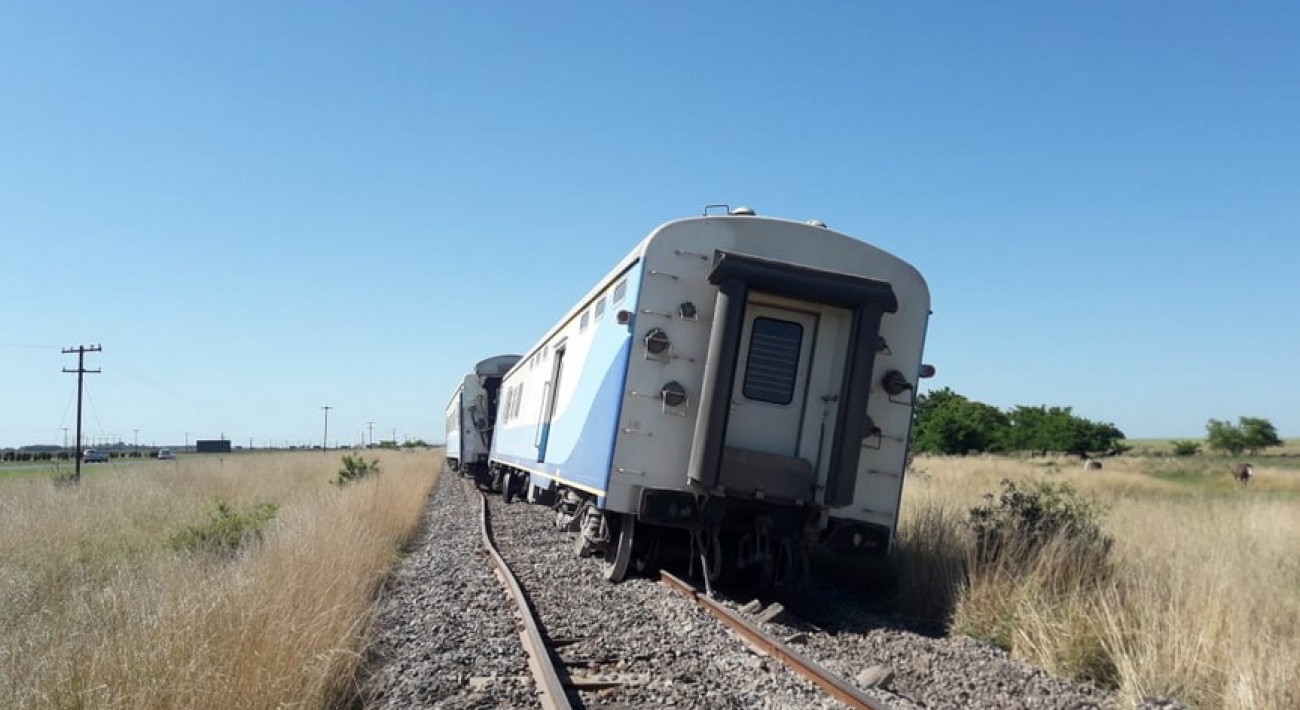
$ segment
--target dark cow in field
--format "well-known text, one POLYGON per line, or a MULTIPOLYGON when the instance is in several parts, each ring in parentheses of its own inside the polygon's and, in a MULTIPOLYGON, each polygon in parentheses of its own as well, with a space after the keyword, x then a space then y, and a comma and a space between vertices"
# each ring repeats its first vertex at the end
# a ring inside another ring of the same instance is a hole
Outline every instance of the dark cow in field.
POLYGON ((1234 479, 1240 484, 1246 486, 1253 475, 1253 466, 1249 463, 1242 463, 1234 466, 1232 473, 1234 479))

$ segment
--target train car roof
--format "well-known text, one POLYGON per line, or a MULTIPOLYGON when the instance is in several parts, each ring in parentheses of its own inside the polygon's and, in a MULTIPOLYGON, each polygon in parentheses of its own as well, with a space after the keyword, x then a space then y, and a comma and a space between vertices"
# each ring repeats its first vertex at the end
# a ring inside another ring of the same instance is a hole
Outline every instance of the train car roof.
POLYGON ((860 239, 828 227, 820 221, 801 221, 757 215, 751 211, 732 214, 712 214, 698 215, 667 221, 654 228, 609 272, 531 346, 504 375, 508 376, 534 354, 560 329, 600 295, 614 281, 645 255, 651 243, 667 229, 685 223, 710 220, 737 220, 775 222, 815 229, 822 234, 830 234, 842 239, 856 243, 885 255, 905 266, 924 284, 924 280, 916 269, 899 257, 860 239))
POLYGON ((475 365, 474 373, 479 376, 502 376, 512 368, 518 361, 522 359, 522 355, 512 354, 500 355, 484 359, 475 365))

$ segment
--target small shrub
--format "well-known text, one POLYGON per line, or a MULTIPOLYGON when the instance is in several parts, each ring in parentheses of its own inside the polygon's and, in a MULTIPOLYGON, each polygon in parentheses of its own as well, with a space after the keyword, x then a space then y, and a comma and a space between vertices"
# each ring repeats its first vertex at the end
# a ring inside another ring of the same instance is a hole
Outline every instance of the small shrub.
POLYGON ((1201 452, 1201 443, 1189 440, 1176 440, 1171 442, 1174 456, 1184 457, 1196 455, 1201 452))
POLYGON ((336 478, 331 481, 332 484, 341 487, 355 482, 372 475, 380 474, 379 463, 377 459, 367 462, 361 455, 356 456, 344 455, 342 461, 343 467, 338 472, 336 478))
POLYGON ((978 558, 985 561, 998 557, 1005 549, 1014 548, 1017 555, 1033 555, 1050 542, 1065 542, 1078 547, 1080 552, 1092 552, 1097 562, 1104 561, 1114 542, 1102 532, 1099 524, 1100 510, 1096 504, 1080 499, 1069 484, 1040 481, 1024 488, 1009 480, 1003 480, 1001 495, 985 494, 985 504, 971 509, 969 513, 969 523, 975 532, 978 558))
POLYGON ((261 503, 244 510, 238 510, 226 501, 220 499, 206 523, 188 526, 168 539, 168 547, 177 551, 197 553, 211 553, 221 555, 232 555, 247 544, 261 539, 262 531, 278 510, 278 505, 271 503, 261 503))

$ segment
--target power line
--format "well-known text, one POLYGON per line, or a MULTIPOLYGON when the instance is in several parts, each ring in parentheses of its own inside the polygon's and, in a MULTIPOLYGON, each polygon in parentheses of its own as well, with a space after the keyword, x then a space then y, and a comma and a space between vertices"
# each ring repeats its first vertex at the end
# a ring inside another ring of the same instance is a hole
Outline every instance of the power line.
POLYGON ((101 352, 103 348, 99 345, 92 346, 78 346, 74 348, 64 348, 61 353, 65 354, 78 353, 78 365, 76 369, 63 368, 64 373, 78 373, 77 386, 77 403, 76 442, 74 452, 75 467, 73 482, 80 483, 82 457, 81 453, 82 431, 82 398, 84 374, 96 374, 102 371, 98 369, 88 371, 84 366, 84 360, 86 352, 101 352))

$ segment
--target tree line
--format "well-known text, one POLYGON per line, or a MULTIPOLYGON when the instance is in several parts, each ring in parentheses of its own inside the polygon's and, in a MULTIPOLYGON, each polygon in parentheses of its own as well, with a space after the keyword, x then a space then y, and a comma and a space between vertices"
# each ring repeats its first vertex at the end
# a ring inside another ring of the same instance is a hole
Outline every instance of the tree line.
POLYGON ((972 400, 946 387, 918 396, 913 433, 913 448, 916 452, 946 454, 1030 452, 1042 455, 1053 453, 1073 454, 1081 457, 1119 453, 1126 449, 1122 442, 1126 435, 1112 423, 1094 421, 1075 415, 1070 407, 1052 406, 1018 406, 1005 411, 984 403, 972 400))
MULTIPOLYGON (((1069 406, 1018 406, 1005 410, 973 400, 945 387, 935 391, 921 394, 917 399, 911 447, 918 453, 953 454, 1027 452, 1040 455, 1055 453, 1081 456, 1121 454, 1132 448, 1123 442, 1126 435, 1112 423, 1091 420, 1075 415, 1069 406)), ((1240 417, 1237 424, 1211 419, 1207 424, 1206 447, 1235 455, 1245 452, 1252 453, 1283 443, 1267 418, 1240 417)), ((1200 452, 1201 443, 1193 441, 1173 441, 1174 454, 1190 455, 1200 452)))
MULTIPOLYGON (((1211 449, 1235 456, 1244 453, 1254 455, 1267 448, 1283 445, 1273 424, 1267 419, 1255 417, 1239 417, 1236 424, 1226 421, 1211 419, 1206 424, 1206 445, 1211 449)), ((1201 447, 1200 442, 1188 440, 1177 440, 1172 442, 1174 455, 1188 456, 1200 453, 1201 447)))

